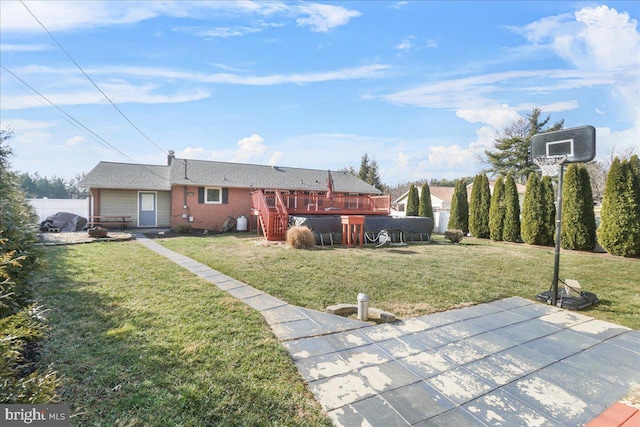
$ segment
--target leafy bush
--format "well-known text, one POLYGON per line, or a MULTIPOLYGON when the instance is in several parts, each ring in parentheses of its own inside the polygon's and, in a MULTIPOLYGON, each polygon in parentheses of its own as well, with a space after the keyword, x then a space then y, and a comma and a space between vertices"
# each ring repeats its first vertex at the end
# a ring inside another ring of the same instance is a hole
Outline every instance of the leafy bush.
POLYGON ((446 239, 453 243, 459 243, 463 240, 464 233, 462 230, 456 229, 449 229, 445 231, 444 236, 446 239))
POLYGON ((287 244, 293 248, 298 249, 302 249, 311 247, 315 245, 315 237, 312 231, 308 227, 302 226, 293 226, 288 229, 286 235, 286 240, 287 244))
POLYGON ((187 223, 181 223, 176 226, 176 232, 180 234, 190 234, 193 232, 193 228, 191 224, 187 223))

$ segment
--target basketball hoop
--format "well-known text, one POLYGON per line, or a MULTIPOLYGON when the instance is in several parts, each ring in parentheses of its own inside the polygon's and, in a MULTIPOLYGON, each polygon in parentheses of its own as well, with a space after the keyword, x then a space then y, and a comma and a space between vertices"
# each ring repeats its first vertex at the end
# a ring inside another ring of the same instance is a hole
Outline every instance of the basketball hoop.
POLYGON ((533 161, 542 171, 542 176, 554 176, 558 174, 559 168, 565 161, 567 159, 567 155, 552 155, 548 156, 538 156, 534 157, 533 161))

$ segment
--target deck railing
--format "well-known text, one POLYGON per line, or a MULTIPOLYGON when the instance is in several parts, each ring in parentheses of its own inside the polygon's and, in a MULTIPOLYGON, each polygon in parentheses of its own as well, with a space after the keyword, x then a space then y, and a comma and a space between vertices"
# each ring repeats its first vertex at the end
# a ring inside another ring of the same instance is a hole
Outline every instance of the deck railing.
POLYGON ((267 196, 263 191, 256 191, 251 194, 252 198, 253 208, 257 211, 259 218, 259 227, 261 226, 264 234, 268 240, 283 240, 288 226, 288 214, 282 199, 276 194, 270 194, 267 196))
POLYGON ((338 214, 342 215, 355 214, 366 214, 373 215, 377 214, 390 215, 390 195, 377 196, 363 195, 346 195, 336 194, 332 199, 328 199, 325 195, 309 194, 290 194, 284 193, 280 195, 287 210, 290 215, 303 214, 311 214, 315 215, 324 214, 338 214))
POLYGON ((391 206, 391 195, 378 196, 364 195, 351 195, 335 194, 333 198, 329 199, 324 194, 298 194, 286 192, 257 190, 252 193, 253 210, 258 217, 258 225, 268 240, 283 240, 288 226, 288 215, 389 215, 391 206))

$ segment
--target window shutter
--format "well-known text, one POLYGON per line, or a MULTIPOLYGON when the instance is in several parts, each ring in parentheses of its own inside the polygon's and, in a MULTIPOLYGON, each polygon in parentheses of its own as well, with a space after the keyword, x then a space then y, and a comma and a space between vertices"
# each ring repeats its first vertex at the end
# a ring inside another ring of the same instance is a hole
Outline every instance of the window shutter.
POLYGON ((204 204, 205 200, 205 191, 204 187, 198 187, 198 203, 200 204, 204 204))
POLYGON ((222 191, 222 204, 228 204, 228 188, 223 188, 222 191))

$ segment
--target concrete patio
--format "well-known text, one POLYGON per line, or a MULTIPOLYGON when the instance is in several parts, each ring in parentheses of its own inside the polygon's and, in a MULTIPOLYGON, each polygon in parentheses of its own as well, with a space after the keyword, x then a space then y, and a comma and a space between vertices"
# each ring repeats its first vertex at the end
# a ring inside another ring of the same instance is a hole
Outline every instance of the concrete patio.
POLYGON ((169 250, 138 233, 136 237, 141 244, 166 257, 258 310, 285 347, 318 401, 337 426, 463 426, 525 425, 530 426, 582 426, 596 417, 640 384, 640 332, 583 315, 515 297, 382 325, 374 325, 290 305, 193 260, 169 250))

